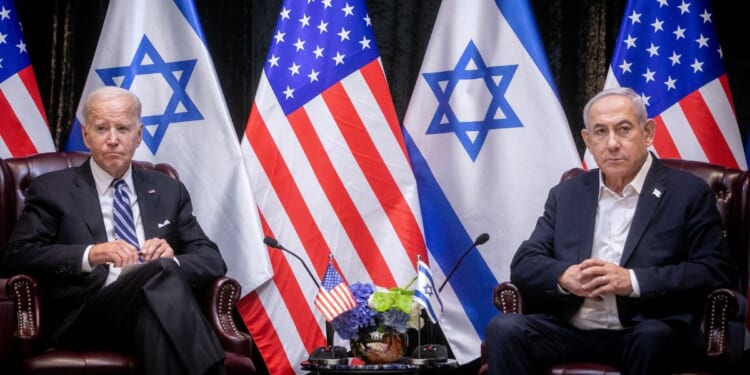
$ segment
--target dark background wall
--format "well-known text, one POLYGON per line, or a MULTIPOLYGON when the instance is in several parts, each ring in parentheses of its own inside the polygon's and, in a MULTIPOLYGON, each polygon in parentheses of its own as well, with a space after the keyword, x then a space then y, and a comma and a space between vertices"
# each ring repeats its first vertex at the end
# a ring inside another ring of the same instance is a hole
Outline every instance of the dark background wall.
MULTIPOLYGON (((95 50, 108 4, 107 0, 15 0, 56 145, 60 148, 64 146, 95 50)), ((580 151, 584 148, 578 137, 581 109, 587 98, 602 87, 625 6, 625 0, 531 0, 559 93, 580 151)), ((235 127, 239 134, 245 126, 282 0, 195 0, 203 28, 235 127)), ((440 4, 440 0, 367 0, 381 55, 399 119, 403 119, 440 4)), ((720 36, 741 133, 745 138, 750 124, 750 62, 746 54, 747 42, 740 25, 748 20, 739 9, 743 1, 714 0, 714 19, 720 36)))

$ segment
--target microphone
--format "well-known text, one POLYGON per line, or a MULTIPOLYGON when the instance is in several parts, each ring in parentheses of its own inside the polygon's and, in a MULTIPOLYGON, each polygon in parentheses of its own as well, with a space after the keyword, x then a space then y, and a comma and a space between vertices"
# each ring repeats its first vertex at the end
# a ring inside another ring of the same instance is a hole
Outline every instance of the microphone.
MULTIPOLYGON (((308 359, 310 363, 326 365, 342 364, 346 363, 347 352, 345 348, 333 345, 333 328, 330 322, 326 322, 326 337, 327 345, 316 348, 312 351, 308 359)), ((303 259, 293 252, 283 247, 274 237, 266 236, 263 241, 267 246, 284 251, 299 260, 318 289, 320 289, 320 284, 303 259)))
POLYGON ((459 259, 450 271, 441 285, 438 289, 438 292, 441 292, 444 287, 458 267, 462 262, 465 257, 469 252, 471 250, 477 246, 486 243, 489 239, 489 235, 486 233, 482 233, 477 237, 471 245, 467 248, 459 259))
POLYGON ((320 288, 320 284, 315 277, 302 258, 301 259, 298 255, 282 246, 276 239, 269 236, 266 236, 263 241, 267 246, 274 248, 279 249, 291 255, 299 260, 318 289, 320 288))

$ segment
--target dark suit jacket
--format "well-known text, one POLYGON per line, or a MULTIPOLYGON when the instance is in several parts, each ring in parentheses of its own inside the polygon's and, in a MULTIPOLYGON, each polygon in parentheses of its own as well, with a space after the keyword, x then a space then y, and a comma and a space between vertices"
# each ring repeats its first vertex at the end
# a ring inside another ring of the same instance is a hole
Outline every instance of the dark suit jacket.
MULTIPOLYGON (((702 309, 705 298, 711 290, 728 286, 735 270, 730 262, 730 253, 723 235, 720 217, 715 204, 715 197, 703 180, 689 173, 670 169, 655 159, 646 177, 626 242, 620 266, 634 270, 640 287, 641 298, 617 297, 618 311, 621 323, 627 327, 643 319, 676 319, 695 326, 695 317, 702 309)), ((511 266, 511 280, 522 290, 531 310, 551 314, 568 321, 583 302, 582 298, 562 293, 558 288, 557 280, 567 267, 591 257, 599 186, 599 170, 597 169, 563 182, 551 189, 544 210, 529 240, 523 242, 514 257, 511 266)))
MULTIPOLYGON (((90 273, 82 272, 81 263, 86 246, 107 241, 105 228, 89 160, 80 166, 48 173, 37 177, 31 182, 24 209, 2 254, 4 273, 26 273, 38 278, 44 295, 45 310, 52 310, 45 317, 53 316, 61 320, 47 322, 52 330, 61 329, 74 320, 83 304, 90 295, 102 287, 108 272, 107 265, 96 266, 90 273)), ((160 172, 132 168, 132 173, 146 239, 156 237, 165 239, 173 249, 179 262, 182 273, 193 289, 200 288, 226 272, 226 266, 215 244, 207 238, 193 215, 190 196, 182 183, 160 172), (168 219, 170 224, 160 227, 168 219)))

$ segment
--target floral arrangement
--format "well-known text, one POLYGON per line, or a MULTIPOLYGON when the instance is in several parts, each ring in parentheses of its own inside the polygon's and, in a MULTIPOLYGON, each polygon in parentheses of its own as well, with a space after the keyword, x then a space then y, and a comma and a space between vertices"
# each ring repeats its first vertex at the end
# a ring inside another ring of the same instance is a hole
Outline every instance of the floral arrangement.
POLYGON ((387 289, 375 286, 369 283, 353 283, 350 288, 357 304, 355 308, 344 313, 333 319, 331 323, 335 331, 341 338, 349 340, 357 338, 360 330, 373 327, 389 327, 401 333, 405 333, 408 328, 418 328, 420 323, 420 308, 413 300, 414 291, 398 287, 387 289))

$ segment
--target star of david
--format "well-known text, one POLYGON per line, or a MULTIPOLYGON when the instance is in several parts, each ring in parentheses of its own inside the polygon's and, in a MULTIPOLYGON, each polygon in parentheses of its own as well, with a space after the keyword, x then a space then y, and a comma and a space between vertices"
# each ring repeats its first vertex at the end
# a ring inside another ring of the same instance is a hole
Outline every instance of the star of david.
POLYGON ((462 145, 473 161, 477 158, 490 130, 505 128, 522 127, 523 125, 504 96, 517 69, 518 65, 492 66, 488 68, 474 43, 470 41, 453 70, 439 72, 423 73, 425 79, 432 90, 438 101, 438 107, 425 134, 455 133, 462 145), (477 121, 460 121, 450 102, 453 92, 460 81, 482 79, 491 96, 491 99, 482 119, 477 121))
POLYGON ((148 38, 144 35, 134 55, 130 65, 117 67, 96 69, 97 74, 105 85, 117 86, 116 78, 121 78, 120 88, 130 89, 137 76, 153 74, 160 74, 172 90, 172 94, 162 114, 142 116, 143 125, 149 127, 153 132, 143 131, 143 140, 153 154, 156 154, 169 125, 173 123, 200 120, 204 118, 185 90, 195 67, 197 59, 167 62, 162 57, 148 38))
POLYGON ((428 298, 432 296, 433 292, 434 292, 432 287, 429 285, 424 285, 423 292, 424 295, 428 297, 428 298))

